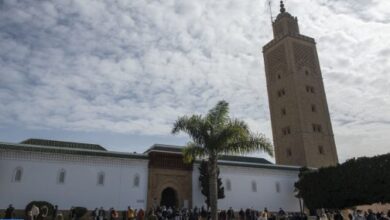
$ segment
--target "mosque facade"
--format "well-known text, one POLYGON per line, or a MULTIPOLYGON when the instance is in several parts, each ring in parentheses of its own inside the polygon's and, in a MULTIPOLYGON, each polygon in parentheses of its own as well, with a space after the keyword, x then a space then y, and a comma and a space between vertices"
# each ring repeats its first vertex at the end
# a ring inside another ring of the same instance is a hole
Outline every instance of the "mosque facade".
MULTIPOLYGON (((66 210, 73 206, 79 206, 93 209, 99 207, 124 210, 129 206, 139 209, 146 209, 159 205, 191 208, 205 206, 205 199, 201 192, 199 180, 199 160, 189 164, 184 163, 180 146, 156 144, 143 153, 133 153, 108 151, 100 145, 59 141, 53 140, 30 139, 17 143, 0 142, 0 207, 5 207, 12 203, 16 209, 23 210, 30 201, 46 201, 59 206, 60 210, 66 210)), ((218 164, 225 192, 225 198, 219 201, 219 208, 224 209, 231 207, 236 210, 243 208, 267 209, 274 212, 282 208, 287 211, 296 212, 300 210, 299 200, 295 196, 294 184, 298 179, 299 168, 303 166, 318 167, 335 165, 338 160, 319 62, 314 39, 300 34, 297 18, 286 12, 282 3, 280 13, 273 23, 274 38, 263 47, 264 58, 276 159, 276 165, 262 158, 226 155, 219 158, 218 164)))

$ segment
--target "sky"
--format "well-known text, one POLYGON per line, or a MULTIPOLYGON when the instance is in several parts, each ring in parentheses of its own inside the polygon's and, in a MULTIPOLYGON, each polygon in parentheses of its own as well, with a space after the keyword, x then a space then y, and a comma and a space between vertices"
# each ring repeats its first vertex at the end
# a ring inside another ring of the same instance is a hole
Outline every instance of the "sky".
MULTIPOLYGON (((172 124, 181 115, 204 114, 221 99, 230 102, 231 116, 246 121, 253 131, 263 133, 272 140, 272 135, 262 51, 262 46, 273 39, 268 2, 261 0, 200 0, 194 1, 172 0, 99 0, 40 1, 0 0, 0 142, 19 142, 28 138, 40 138, 100 144, 110 150, 129 152, 142 152, 154 143, 184 145, 188 140, 186 135, 171 135, 172 124)), ((289 0, 285 2, 287 11, 298 18, 301 33, 316 39, 320 62, 340 161, 355 157, 389 153, 390 145, 390 1, 380 0, 289 0)), ((279 9, 279 1, 271 1, 271 11, 275 18, 279 9)))

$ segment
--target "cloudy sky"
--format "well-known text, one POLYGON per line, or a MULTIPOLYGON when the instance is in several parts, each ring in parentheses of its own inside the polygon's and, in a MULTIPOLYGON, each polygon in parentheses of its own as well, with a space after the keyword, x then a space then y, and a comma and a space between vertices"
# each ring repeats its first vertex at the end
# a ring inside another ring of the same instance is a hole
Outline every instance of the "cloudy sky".
MULTIPOLYGON (((204 113, 221 99, 227 100, 231 106, 231 115, 245 120, 254 131, 261 132, 272 138, 262 54, 261 49, 272 37, 269 11, 265 0, 210 0, 187 1, 183 0, 105 0, 44 1, 0 0, 0 141, 17 142, 32 137, 98 143, 112 150, 141 152, 154 143, 183 145, 187 140, 185 136, 171 136, 170 131, 173 123, 178 116, 195 113, 204 113)), ((287 11, 298 17, 301 32, 316 39, 339 156, 341 161, 351 157, 389 153, 390 145, 390 1, 380 0, 287 0, 287 11)), ((278 1, 272 1, 272 11, 275 16, 278 11, 278 1)))

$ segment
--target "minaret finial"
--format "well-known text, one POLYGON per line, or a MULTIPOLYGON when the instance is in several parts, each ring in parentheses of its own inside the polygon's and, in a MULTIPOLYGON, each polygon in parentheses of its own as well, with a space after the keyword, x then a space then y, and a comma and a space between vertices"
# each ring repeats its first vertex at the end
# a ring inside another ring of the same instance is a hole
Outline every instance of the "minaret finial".
POLYGON ((283 13, 286 11, 284 7, 284 5, 283 1, 280 1, 280 12, 283 13))

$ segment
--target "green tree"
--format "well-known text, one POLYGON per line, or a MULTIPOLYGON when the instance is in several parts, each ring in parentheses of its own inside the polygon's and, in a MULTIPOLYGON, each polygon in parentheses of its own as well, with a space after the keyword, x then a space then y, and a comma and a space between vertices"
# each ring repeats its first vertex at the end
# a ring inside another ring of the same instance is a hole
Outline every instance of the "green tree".
MULTIPOLYGON (((198 169, 199 169, 200 176, 199 177, 199 181, 201 185, 201 193, 205 196, 206 200, 205 201, 208 207, 210 206, 209 181, 210 176, 209 175, 208 165, 207 161, 202 160, 198 169)), ((225 198, 224 189, 222 182, 222 180, 219 176, 219 170, 218 168, 217 175, 218 197, 218 199, 222 199, 225 198)))
POLYGON ((243 121, 236 119, 229 118, 229 108, 228 103, 220 100, 214 108, 210 109, 208 113, 204 116, 200 115, 196 115, 179 117, 173 126, 172 133, 176 134, 181 131, 188 134, 191 140, 183 150, 184 160, 190 162, 197 158, 206 159, 208 163, 209 175, 209 185, 211 216, 211 220, 217 220, 217 190, 217 160, 220 155, 239 154, 244 154, 256 151, 263 151, 273 156, 273 147, 269 140, 262 134, 255 134, 250 131, 247 124, 243 121))
POLYGON ((314 170, 302 169, 300 173, 298 182, 295 183, 295 186, 298 191, 298 195, 302 198, 309 209, 317 209, 321 208, 334 209, 342 209, 362 205, 377 203, 390 203, 390 154, 386 154, 369 158, 365 157, 351 159, 341 164, 331 167, 327 167, 314 170))

